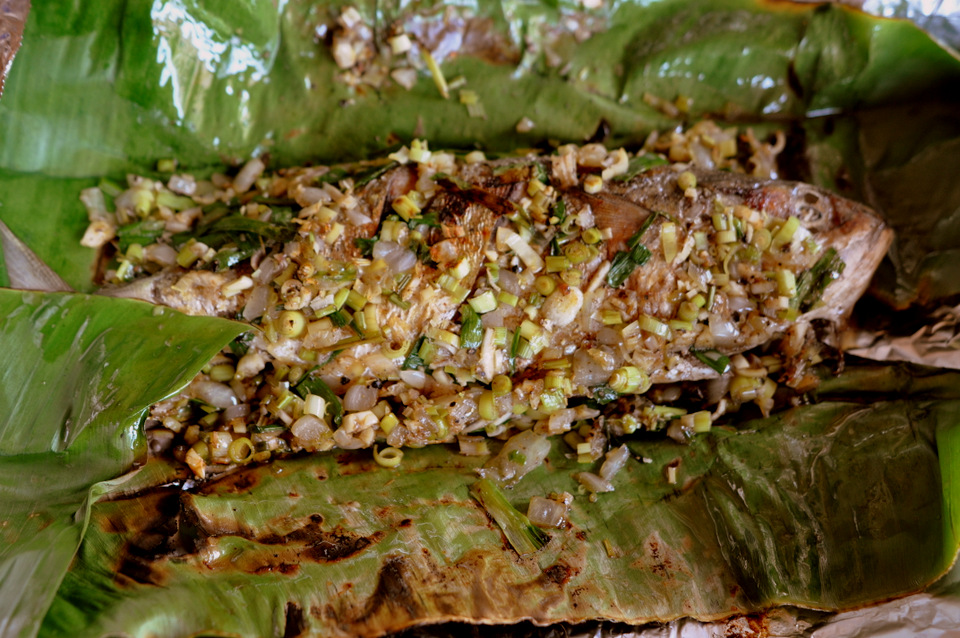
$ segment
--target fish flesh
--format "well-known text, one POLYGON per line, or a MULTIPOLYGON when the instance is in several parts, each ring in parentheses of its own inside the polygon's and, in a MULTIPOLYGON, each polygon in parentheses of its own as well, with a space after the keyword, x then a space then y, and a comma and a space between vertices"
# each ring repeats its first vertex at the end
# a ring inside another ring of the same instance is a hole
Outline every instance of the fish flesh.
POLYGON ((276 451, 368 447, 379 441, 394 447, 444 441, 478 430, 496 432, 516 423, 550 434, 568 431, 577 420, 596 415, 592 399, 642 393, 653 385, 731 376, 729 359, 785 339, 803 339, 814 318, 843 323, 891 244, 892 231, 867 207, 806 184, 663 163, 638 169, 638 158, 597 145, 564 146, 555 155, 520 155, 489 161, 475 153, 462 157, 414 145, 384 161, 351 168, 303 167, 266 175, 261 161, 236 189, 228 181, 204 191, 193 179, 134 185, 175 205, 154 204, 159 219, 151 242, 135 245, 136 260, 129 257, 134 233, 118 225, 117 238, 128 237, 114 261, 134 282, 105 288, 106 293, 137 297, 190 313, 242 318, 256 326, 248 340, 229 349, 183 394, 156 407, 153 419, 180 432, 186 398, 200 399, 223 411, 218 430, 230 430, 232 422, 254 439, 252 449, 276 451))

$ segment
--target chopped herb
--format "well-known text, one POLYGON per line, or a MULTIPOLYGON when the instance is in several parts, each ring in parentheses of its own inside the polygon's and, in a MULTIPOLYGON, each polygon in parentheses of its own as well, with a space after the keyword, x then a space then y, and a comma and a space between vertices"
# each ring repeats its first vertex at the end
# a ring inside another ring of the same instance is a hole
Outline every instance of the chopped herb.
POLYGON ((690 349, 689 353, 696 357, 700 361, 711 368, 719 374, 725 374, 730 368, 731 363, 729 358, 716 350, 706 350, 690 349))
POLYGON ((416 229, 418 226, 425 225, 432 228, 439 228, 441 225, 439 219, 439 215, 437 211, 430 211, 430 212, 412 217, 409 221, 406 222, 408 226, 411 230, 416 229))
POLYGON ((424 336, 420 336, 404 360, 401 366, 401 370, 408 370, 417 369, 425 366, 425 362, 419 353, 425 341, 426 337, 424 336))
POLYGON ((557 225, 565 221, 567 213, 566 210, 566 205, 564 200, 559 199, 554 206, 551 211, 552 215, 557 218, 557 225))
POLYGON ((213 261, 218 272, 232 267, 249 258, 260 248, 260 242, 244 241, 239 244, 228 244, 217 251, 213 261))
POLYGON ((612 177, 613 181, 617 181, 621 182, 628 181, 639 174, 658 166, 669 164, 667 160, 656 154, 652 153, 646 153, 635 157, 629 161, 627 169, 625 173, 612 177))
POLYGON ((363 257, 372 257, 374 245, 378 242, 378 237, 367 238, 359 237, 353 239, 356 246, 360 251, 363 257))
POLYGON ((317 183, 320 184, 328 183, 333 184, 337 183, 350 176, 348 172, 344 167, 331 167, 328 171, 317 177, 317 183))
POLYGON ((232 353, 240 357, 244 356, 248 351, 253 338, 253 331, 249 331, 243 333, 234 339, 230 344, 230 349, 232 353))
POLYGON ((649 215, 640 228, 627 242, 628 250, 617 252, 612 261, 610 269, 607 274, 607 282, 610 287, 616 288, 622 285, 637 267, 644 265, 651 258, 651 253, 641 242, 642 236, 660 213, 654 212, 649 215))
POLYGON ((390 170, 398 165, 396 161, 391 161, 379 166, 372 167, 366 170, 357 172, 353 174, 354 181, 354 185, 358 188, 383 175, 390 170))
POLYGON ((590 388, 593 396, 593 401, 598 405, 604 405, 613 401, 619 398, 620 394, 607 385, 601 385, 590 388))
POLYGON ((533 168, 536 177, 539 181, 545 185, 549 185, 550 183, 549 173, 547 171, 545 167, 542 163, 537 162, 533 164, 533 168))
POLYGON ((148 219, 118 228, 117 233, 119 250, 125 253, 131 244, 138 244, 145 246, 154 243, 162 234, 165 228, 165 223, 161 220, 154 220, 148 219))
POLYGON ((308 394, 312 394, 322 397, 326 402, 326 415, 330 417, 331 422, 337 426, 339 426, 342 420, 343 408, 341 400, 323 380, 318 376, 311 375, 313 371, 321 366, 317 366, 306 375, 293 388, 294 392, 304 400, 308 394))
POLYGON ((843 271, 846 265, 839 256, 836 250, 832 247, 827 249, 821 258, 816 262, 812 268, 802 273, 796 281, 796 294, 791 301, 791 307, 805 313, 813 308, 820 300, 827 286, 838 278, 843 271))
POLYGON ((465 304, 460 307, 462 321, 460 335, 460 347, 467 349, 473 349, 478 348, 481 344, 483 332, 483 328, 479 316, 469 304, 465 304))
POLYGON ((256 434, 275 433, 279 433, 283 432, 287 429, 281 425, 273 424, 268 425, 253 425, 249 428, 251 432, 256 434))

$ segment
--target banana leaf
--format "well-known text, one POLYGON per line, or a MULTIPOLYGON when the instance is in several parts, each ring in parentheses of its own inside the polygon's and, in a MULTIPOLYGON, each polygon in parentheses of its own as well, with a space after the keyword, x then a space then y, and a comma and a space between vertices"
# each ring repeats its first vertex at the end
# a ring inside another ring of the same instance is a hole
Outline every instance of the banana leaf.
POLYGON ((216 352, 246 328, 242 325, 219 319, 190 317, 139 302, 64 293, 43 293, 0 290, 0 337, 4 345, 0 355, 0 524, 0 635, 34 635, 77 550, 86 527, 90 504, 113 486, 125 482, 120 476, 146 459, 146 440, 141 426, 148 406, 183 387, 216 352))
MULTIPOLYGON (((712 618, 789 603, 836 610, 922 589, 949 565, 956 553, 956 399, 952 377, 926 376, 918 387, 935 388, 888 403, 864 406, 848 395, 698 439, 689 448, 662 441, 631 441, 632 452, 654 462, 633 464, 596 503, 576 498, 570 528, 556 531, 543 553, 519 560, 468 492, 476 463, 441 448, 408 451, 401 471, 378 470, 366 455, 344 454, 283 461, 200 490, 179 491, 162 486, 178 477, 172 468, 150 463, 137 474, 117 479, 143 451, 139 418, 150 396, 131 397, 109 432, 89 427, 72 444, 91 454, 90 471, 46 470, 16 450, 11 472, 59 480, 53 497, 28 481, 10 483, 24 495, 3 518, 18 521, 20 544, 0 551, 0 594, 25 606, 0 609, 4 635, 57 634, 103 633, 293 635, 299 630, 370 634, 453 618, 484 622, 575 620, 600 616, 637 622, 687 616, 712 618), (663 466, 679 458, 679 487, 666 485, 663 466), (95 442, 126 433, 127 448, 96 448, 95 442)), ((486 118, 471 117, 455 95, 443 100, 425 69, 410 92, 395 85, 354 90, 342 83, 323 34, 346 3, 261 0, 103 0, 96 3, 35 0, 23 43, 0 102, 0 217, 75 288, 89 291, 94 252, 78 245, 86 222, 78 191, 105 177, 120 182, 126 173, 150 174, 158 159, 176 158, 184 171, 210 172, 266 152, 275 165, 362 158, 418 136, 440 146, 501 151, 565 141, 637 145, 649 134, 681 123, 646 105, 644 94, 692 99, 691 119, 712 114, 766 133, 785 129, 796 140, 794 174, 872 202, 901 230, 906 243, 880 282, 880 291, 900 305, 954 295, 953 192, 939 187, 952 183, 960 69, 957 59, 907 22, 878 20, 844 8, 775 5, 747 0, 620 2, 587 12, 573 2, 458 2, 489 45, 467 54, 438 53, 444 74, 480 94, 486 118), (580 34, 556 31, 560 17, 579 20, 580 34), (525 133, 515 127, 524 116, 535 124, 525 133)), ((351 3, 379 29, 399 18, 412 30, 435 28, 444 11, 442 3, 351 3)), ((577 490, 569 474, 576 469, 558 443, 549 463, 507 495, 516 506, 547 491, 577 490)), ((93 320, 119 330, 126 315, 99 299, 90 309, 93 320)), ((12 442, 40 446, 23 424, 4 428, 12 442)), ((44 441, 69 440, 51 420, 44 441)), ((163 351, 153 367, 167 369, 176 353, 163 351)), ((202 366, 199 354, 183 370, 202 366)))
MULTIPOLYGON (((459 456, 440 446, 408 451, 399 469, 378 468, 369 452, 350 452, 283 461, 246 470, 196 490, 184 490, 177 484, 122 494, 94 504, 88 536, 45 621, 43 636, 175 636, 195 634, 377 636, 418 623, 448 620, 491 623, 578 621, 600 617, 634 623, 690 616, 706 620, 788 604, 827 609, 854 607, 921 590, 952 564, 960 539, 960 512, 955 509, 960 468, 955 462, 960 433, 956 417, 960 402, 954 375, 926 379, 951 399, 857 403, 827 401, 696 438, 689 446, 666 440, 629 441, 632 459, 613 481, 617 490, 590 501, 582 492, 574 499, 567 527, 549 531, 549 543, 537 553, 520 556, 511 550, 503 534, 468 492, 482 459, 459 456), (665 481, 667 465, 678 466, 677 484, 665 481)), ((531 496, 578 490, 572 474, 585 468, 557 441, 548 461, 506 494, 520 510, 531 496)))

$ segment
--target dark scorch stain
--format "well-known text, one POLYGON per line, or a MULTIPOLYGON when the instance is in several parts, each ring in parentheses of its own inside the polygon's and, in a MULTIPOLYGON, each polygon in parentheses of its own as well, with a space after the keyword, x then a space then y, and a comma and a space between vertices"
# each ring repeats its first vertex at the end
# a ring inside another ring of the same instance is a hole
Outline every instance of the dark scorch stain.
POLYGON ((286 606, 285 615, 285 622, 283 638, 295 638, 304 634, 306 627, 304 620, 304 616, 302 608, 294 602, 288 602, 286 606))

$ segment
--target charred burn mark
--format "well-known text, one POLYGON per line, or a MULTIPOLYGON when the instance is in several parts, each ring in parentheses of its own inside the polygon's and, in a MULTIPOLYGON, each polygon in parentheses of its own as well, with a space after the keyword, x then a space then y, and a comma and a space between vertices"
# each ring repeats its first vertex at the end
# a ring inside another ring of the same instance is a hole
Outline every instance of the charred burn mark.
POLYGON ((422 606, 417 596, 409 586, 407 577, 408 567, 406 559, 399 556, 387 557, 379 571, 376 587, 367 602, 362 617, 368 618, 385 608, 391 617, 396 617, 401 610, 411 618, 416 618, 422 615, 422 606))
POLYGON ((586 141, 586 143, 603 143, 610 137, 612 130, 610 123, 605 118, 601 118, 594 133, 586 141))
POLYGON ((303 611, 299 605, 293 602, 288 602, 285 609, 284 638, 295 638, 304 634, 306 629, 303 611))
POLYGON ((326 534, 322 538, 311 543, 304 554, 308 558, 317 562, 336 562, 354 556, 376 542, 382 539, 384 534, 381 530, 370 537, 364 537, 339 529, 326 534))
POLYGON ((565 563, 557 563, 544 569, 541 574, 540 579, 543 583, 553 584, 562 587, 574 576, 580 571, 565 563))
POLYGON ((274 573, 293 576, 298 573, 302 562, 332 563, 351 558, 380 541, 386 536, 385 530, 363 536, 338 527, 331 530, 323 529, 324 516, 312 514, 305 523, 285 534, 269 533, 259 535, 241 526, 219 527, 217 521, 201 516, 193 505, 192 495, 172 490, 167 494, 159 494, 155 506, 165 514, 154 518, 155 524, 138 529, 130 529, 115 521, 103 525, 126 533, 130 539, 121 551, 115 570, 117 581, 121 586, 136 583, 143 585, 163 585, 166 580, 165 562, 173 558, 191 564, 203 563, 204 569, 233 570, 254 574, 274 573), (220 537, 241 537, 256 544, 222 562, 200 561, 200 555, 220 537))
POLYGON ((179 513, 180 508, 179 495, 179 490, 172 488, 154 488, 140 493, 132 499, 119 499, 111 502, 120 504, 115 511, 107 515, 101 524, 101 528, 107 533, 118 534, 141 531, 161 526, 179 513), (135 502, 136 516, 123 515, 124 512, 130 512, 135 502))
POLYGON ((793 91, 798 98, 803 99, 805 92, 803 85, 797 72, 795 60, 790 60, 787 69, 787 84, 790 90, 793 91))
POLYGON ((293 549, 302 557, 321 563, 335 562, 354 556, 373 544, 380 541, 385 536, 385 532, 379 531, 369 536, 361 536, 338 526, 329 532, 321 528, 322 517, 314 514, 308 523, 284 535, 272 534, 250 539, 261 544, 271 546, 282 546, 287 550, 293 549))
POLYGON ((210 482, 202 485, 196 492, 199 495, 206 496, 216 494, 241 494, 249 492, 259 484, 260 478, 258 468, 250 468, 232 473, 210 482))
POLYGON ((122 586, 125 578, 133 581, 141 585, 156 586, 163 586, 166 579, 162 572, 155 567, 151 562, 128 554, 122 557, 116 568, 116 581, 122 586))

